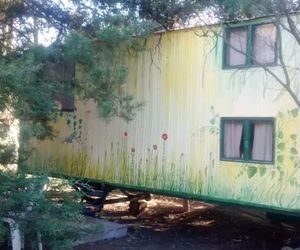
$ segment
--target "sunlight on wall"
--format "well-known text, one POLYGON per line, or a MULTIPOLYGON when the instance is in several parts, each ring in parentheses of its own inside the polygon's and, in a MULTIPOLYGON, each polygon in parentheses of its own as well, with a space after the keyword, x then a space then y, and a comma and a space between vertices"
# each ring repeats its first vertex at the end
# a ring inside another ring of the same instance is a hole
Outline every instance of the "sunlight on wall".
MULTIPOLYGON (((8 126, 9 127, 7 131, 6 137, 2 137, 1 140, 1 144, 10 147, 10 146, 14 148, 14 153, 17 161, 18 157, 19 143, 19 134, 20 130, 19 125, 19 121, 13 117, 13 115, 7 110, 1 114, 1 118, 2 126, 6 127, 8 126)), ((1 169, 5 169, 15 171, 17 170, 17 165, 18 164, 14 163, 13 164, 9 164, 6 166, 0 166, 1 169)))

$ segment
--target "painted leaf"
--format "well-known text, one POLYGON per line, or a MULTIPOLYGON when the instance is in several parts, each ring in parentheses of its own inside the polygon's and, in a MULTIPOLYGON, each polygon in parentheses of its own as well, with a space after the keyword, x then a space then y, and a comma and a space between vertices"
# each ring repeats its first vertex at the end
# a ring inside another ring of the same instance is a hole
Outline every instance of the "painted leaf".
POLYGON ((292 178, 290 181, 290 185, 293 186, 297 185, 297 181, 296 178, 292 178))
POLYGON ((261 177, 265 175, 266 171, 266 168, 264 167, 260 167, 259 169, 259 173, 261 177))
POLYGON ((278 149, 280 150, 284 150, 285 148, 285 143, 281 142, 283 143, 279 143, 277 146, 278 149))
POLYGON ((279 131, 278 136, 278 138, 283 139, 283 132, 281 131, 279 131))
POLYGON ((257 168, 255 167, 249 167, 248 166, 247 171, 248 178, 252 178, 257 172, 257 168))
POLYGON ((273 180, 275 176, 275 172, 273 170, 271 173, 271 180, 273 180))
POLYGON ((290 153, 296 155, 298 153, 296 148, 293 147, 290 149, 290 153))
POLYGON ((277 160, 279 163, 283 163, 284 159, 284 156, 283 155, 279 155, 277 156, 277 160))
POLYGON ((299 110, 300 109, 296 108, 292 110, 291 109, 291 113, 293 117, 297 117, 299 112, 299 110))
POLYGON ((284 176, 284 172, 281 170, 280 169, 279 174, 280 176, 279 181, 282 181, 282 177, 284 176))
POLYGON ((280 164, 277 164, 276 166, 276 170, 277 168, 280 172, 282 167, 280 164))
POLYGON ((297 134, 291 134, 290 137, 292 140, 296 140, 297 138, 297 134))

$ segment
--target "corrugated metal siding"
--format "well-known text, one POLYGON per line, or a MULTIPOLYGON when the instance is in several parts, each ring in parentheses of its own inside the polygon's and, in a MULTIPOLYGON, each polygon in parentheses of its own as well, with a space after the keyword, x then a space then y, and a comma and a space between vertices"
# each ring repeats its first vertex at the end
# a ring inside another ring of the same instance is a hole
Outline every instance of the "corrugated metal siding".
MULTIPOLYGON (((115 118, 108 123, 99 118, 97 107, 92 101, 84 102, 77 100, 76 104, 77 110, 74 114, 64 114, 57 125, 58 139, 54 141, 38 142, 39 148, 32 159, 35 167, 62 172, 74 176, 78 176, 115 183, 156 189, 187 194, 203 195, 209 197, 287 209, 300 209, 300 200, 297 192, 299 169, 299 162, 290 159, 290 147, 299 147, 299 117, 295 117, 289 112, 296 106, 285 92, 278 98, 280 86, 260 68, 241 70, 222 70, 222 41, 217 42, 212 38, 195 36, 196 29, 167 33, 151 37, 148 42, 149 50, 127 60, 129 74, 126 90, 134 95, 137 101, 142 101, 146 104, 131 123, 115 118), (219 161, 220 135, 220 120, 222 116, 255 117, 276 117, 276 136, 281 130, 284 136, 280 140, 276 137, 275 153, 284 155, 284 163, 276 161, 274 165, 226 162, 219 161), (280 153, 276 145, 282 141, 287 145, 280 153), (69 136, 73 133, 80 137, 73 141, 69 136), (296 142, 290 139, 292 134, 297 134, 296 142), (162 138, 163 133, 167 135, 167 139, 162 138)), ((290 56, 292 47, 287 45, 285 55, 290 56)), ((280 67, 272 67, 274 71, 280 73, 280 67)), ((293 57, 294 62, 298 63, 297 59, 293 57)))

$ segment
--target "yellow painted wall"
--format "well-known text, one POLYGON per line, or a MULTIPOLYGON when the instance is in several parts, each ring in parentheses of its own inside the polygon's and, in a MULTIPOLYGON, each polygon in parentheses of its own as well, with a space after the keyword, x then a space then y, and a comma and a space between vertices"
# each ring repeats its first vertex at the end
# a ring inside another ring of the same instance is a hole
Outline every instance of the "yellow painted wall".
MULTIPOLYGON (((72 113, 64 113, 56 125, 57 139, 51 141, 35 142, 38 147, 31 160, 34 168, 113 183, 153 189, 168 193, 173 192, 179 194, 251 205, 257 205, 296 211, 300 211, 300 195, 299 191, 300 171, 299 156, 292 158, 291 148, 296 148, 299 152, 300 136, 300 114, 297 116, 296 106, 287 93, 281 91, 280 85, 261 68, 250 68, 241 70, 231 69, 222 70, 222 41, 207 37, 199 36, 205 28, 195 28, 153 35, 148 41, 148 49, 137 56, 127 59, 129 73, 125 91, 133 94, 136 100, 144 102, 144 106, 132 122, 127 123, 117 118, 113 119, 108 123, 99 118, 97 107, 93 101, 76 101, 76 111, 72 113), (219 160, 220 141, 220 117, 274 117, 276 122, 275 141, 275 161, 273 165, 267 164, 239 163, 219 160)), ((292 65, 300 65, 299 51, 294 51, 292 41, 288 34, 284 33, 284 54, 292 65)), ((282 76, 281 67, 272 66, 273 71, 282 76)))

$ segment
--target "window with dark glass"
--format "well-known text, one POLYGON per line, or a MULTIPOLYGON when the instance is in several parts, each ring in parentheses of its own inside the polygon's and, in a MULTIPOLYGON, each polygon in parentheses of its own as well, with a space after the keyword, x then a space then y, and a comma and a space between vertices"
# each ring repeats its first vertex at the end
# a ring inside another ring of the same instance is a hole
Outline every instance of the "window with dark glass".
POLYGON ((244 118, 246 119, 238 118, 221 118, 221 159, 226 160, 230 160, 264 162, 273 162, 273 150, 274 144, 273 140, 274 128, 274 120, 271 118, 244 118))
POLYGON ((46 67, 45 67, 48 80, 55 81, 59 81, 66 86, 62 86, 62 90, 54 96, 55 101, 57 102, 58 110, 66 112, 73 112, 75 107, 74 106, 73 81, 75 77, 75 66, 73 63, 61 62, 56 62, 54 63, 50 61, 46 63, 46 67))
POLYGON ((276 26, 271 23, 263 24, 249 25, 236 28, 228 28, 225 33, 224 44, 224 67, 237 67, 257 65, 268 65, 276 63, 276 39, 277 35, 276 26))

